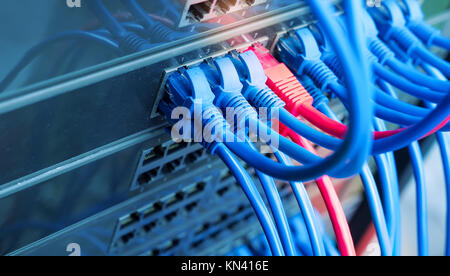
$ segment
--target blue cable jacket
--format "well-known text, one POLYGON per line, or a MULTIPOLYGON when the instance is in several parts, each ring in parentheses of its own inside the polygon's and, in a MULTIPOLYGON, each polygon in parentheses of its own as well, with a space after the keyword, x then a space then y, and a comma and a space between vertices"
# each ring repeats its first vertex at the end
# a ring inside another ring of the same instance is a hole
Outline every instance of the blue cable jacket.
POLYGON ((283 248, 274 223, 266 207, 262 198, 253 182, 248 174, 242 166, 223 144, 219 144, 216 149, 216 153, 229 168, 242 188, 250 202, 260 222, 269 244, 273 255, 278 256, 283 256, 284 254, 283 248))
POLYGON ((414 142, 408 147, 410 154, 411 162, 413 167, 416 186, 417 222, 418 248, 419 256, 429 256, 428 230, 427 200, 427 195, 425 181, 425 176, 423 164, 423 160, 421 150, 418 142, 414 142))
POLYGON ((450 194, 450 135, 447 133, 438 132, 436 134, 441 154, 442 161, 446 186, 447 206, 446 230, 446 256, 450 256, 450 206, 449 202, 450 194))
MULTIPOLYGON (((301 211, 308 233, 311 245, 314 255, 319 256, 325 256, 326 254, 323 241, 321 237, 320 232, 317 227, 318 224, 313 205, 310 200, 309 196, 303 183, 297 182, 290 182, 290 185, 293 191, 301 211)), ((291 160, 287 156, 280 152, 275 150, 274 153, 279 162, 286 165, 292 165, 291 160)))
MULTIPOLYGON (((333 18, 333 12, 331 4, 327 1, 319 0, 307 0, 309 5, 319 21, 331 45, 339 57, 344 69, 345 80, 350 93, 349 108, 349 118, 350 124, 348 132, 343 144, 335 154, 324 162, 331 168, 330 175, 337 171, 341 170, 347 164, 341 161, 352 159, 353 166, 346 168, 349 175, 356 174, 364 163, 369 154, 372 143, 372 139, 370 131, 372 128, 371 118, 373 114, 373 106, 371 102, 372 94, 371 89, 367 89, 366 84, 370 78, 369 73, 369 68, 361 61, 354 57, 362 56, 362 44, 346 47, 345 38, 340 35, 338 23, 330 18, 333 18), (359 78, 353 78, 353 76, 359 74, 359 78)), ((352 35, 359 35, 359 31, 353 31, 352 35)), ((357 28, 361 26, 353 26, 357 28)))
POLYGON ((442 81, 431 77, 419 72, 413 68, 401 62, 394 58, 386 59, 386 64, 393 70, 410 81, 417 84, 417 85, 421 85, 429 88, 434 90, 434 91, 446 93, 450 92, 450 83, 446 81, 442 81))
MULTIPOLYGON (((442 164, 444 173, 446 192, 446 210, 447 208, 446 217, 446 238, 445 255, 450 257, 450 136, 448 133, 438 132, 437 131, 436 135, 441 155, 442 164)), ((422 64, 422 66, 426 72, 430 75, 435 77, 438 79, 445 80, 445 76, 435 68, 431 67, 426 64, 422 64)), ((424 104, 432 109, 435 105, 429 103, 424 104)))
MULTIPOLYGON (((389 233, 383 208, 376 184, 372 173, 368 165, 365 164, 360 174, 363 183, 366 196, 369 204, 372 217, 382 252, 383 255, 392 255, 392 246, 390 245, 391 239, 389 233)), ((323 105, 319 111, 323 112, 324 114, 328 114, 330 118, 339 121, 336 115, 329 106, 323 105)), ((391 208, 388 208, 388 212, 390 216, 388 216, 388 220, 390 224, 389 229, 392 225, 393 215, 391 211, 392 206, 396 203, 393 202, 389 202, 391 208)), ((392 200, 392 196, 388 195, 387 199, 392 200)), ((392 192, 392 190, 387 187, 386 191, 392 192)))
POLYGON ((446 49, 448 51, 450 51, 450 39, 441 35, 437 35, 439 36, 435 36, 432 40, 432 44, 434 44, 436 46, 446 49))
MULTIPOLYGON (((397 124, 404 125, 411 125, 416 124, 424 118, 413 116, 393 110, 389 108, 382 105, 377 104, 375 107, 375 113, 376 117, 380 118, 387 121, 397 124)), ((342 86, 337 84, 331 83, 330 88, 332 89, 345 105, 349 98, 346 96, 346 89, 342 86)), ((383 99, 380 93, 376 93, 378 100, 383 99)))
POLYGON ((400 242, 401 237, 401 233, 399 229, 401 221, 400 212, 399 206, 400 206, 399 192, 395 191, 397 189, 398 191, 398 181, 395 164, 394 163, 394 167, 389 159, 394 157, 392 153, 387 154, 374 156, 375 161, 377 165, 380 175, 380 180, 382 185, 382 189, 386 216, 389 232, 391 239, 391 243, 393 247, 393 255, 398 257, 401 253, 401 248, 398 243, 400 242), (388 154, 392 155, 390 158, 388 154))
MULTIPOLYGON (((256 173, 259 179, 265 193, 271 211, 274 218, 277 229, 285 252, 287 256, 295 256, 297 255, 293 238, 290 229, 288 220, 280 197, 275 182, 272 178, 257 170, 256 169, 256 173)), ((248 142, 246 143, 255 150, 256 150, 255 146, 252 143, 248 142)))
POLYGON ((427 63, 441 71, 448 79, 450 76, 450 64, 442 59, 433 54, 424 47, 416 47, 411 50, 411 55, 419 57, 420 59, 426 63, 427 63))
POLYGON ((128 35, 128 31, 121 24, 106 8, 103 4, 101 0, 87 0, 88 4, 89 7, 100 20, 112 34, 115 38, 120 39, 124 39, 128 35))
POLYGON ((372 218, 374 225, 378 238, 381 250, 382 256, 388 256, 392 255, 392 248, 390 240, 389 231, 388 232, 386 221, 382 204, 379 195, 376 183, 370 170, 369 166, 366 164, 363 168, 361 172, 361 178, 364 188, 366 197, 369 205, 372 218))
POLYGON ((116 42, 110 39, 100 35, 91 32, 83 31, 71 31, 56 35, 50 38, 45 41, 38 44, 26 52, 19 62, 15 66, 5 77, 0 84, 0 92, 4 91, 15 79, 21 71, 37 57, 42 51, 58 42, 66 41, 71 40, 89 40, 100 44, 113 51, 118 55, 122 55, 123 53, 116 42))
POLYGON ((374 66, 376 72, 379 76, 393 85, 398 88, 411 95, 419 98, 425 100, 430 101, 434 103, 439 103, 444 97, 446 95, 438 92, 435 92, 429 89, 417 86, 418 85, 413 84, 407 80, 396 76, 395 74, 390 72, 386 70, 381 70, 380 66, 374 66))

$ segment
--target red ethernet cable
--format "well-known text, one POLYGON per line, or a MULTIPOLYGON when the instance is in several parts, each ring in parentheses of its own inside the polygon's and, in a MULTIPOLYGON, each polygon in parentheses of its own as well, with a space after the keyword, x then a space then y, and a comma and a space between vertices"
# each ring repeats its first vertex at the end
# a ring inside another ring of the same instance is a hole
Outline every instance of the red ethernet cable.
MULTIPOLYGON (((281 63, 270 54, 270 51, 259 44, 256 44, 245 51, 253 51, 257 56, 261 63, 268 78, 267 84, 286 104, 286 109, 290 111, 294 116, 300 116, 308 121, 321 130, 335 137, 343 139, 347 131, 347 126, 328 117, 316 109, 312 105, 313 99, 294 75, 284 63, 281 63)), ((399 128, 401 129, 386 131, 374 131, 374 139, 376 140, 392 136, 401 132, 408 128, 399 128)), ((426 136, 431 135, 446 125, 450 120, 450 115, 449 117, 426 136)))
MULTIPOLYGON (((315 181, 318 187, 327 208, 335 234, 339 250, 342 256, 356 256, 356 253, 348 222, 344 211, 338 196, 334 188, 334 186, 329 176, 323 176, 315 181)), ((315 154, 317 153, 312 144, 308 141, 293 131, 289 131, 288 135, 294 142, 315 154)))
MULTIPOLYGON (((268 53, 267 59, 261 60, 266 74, 268 77, 267 85, 274 90, 287 105, 285 109, 294 114, 298 114, 301 110, 297 108, 304 106, 312 106, 313 99, 296 78, 285 65, 280 63, 268 53), (299 102, 303 103, 302 105, 294 104, 299 102)), ((333 184, 329 176, 324 176, 316 180, 316 182, 326 206, 331 220, 336 237, 338 246, 340 251, 343 256, 356 256, 356 253, 350 229, 342 206, 333 184)), ((311 143, 296 133, 281 125, 281 132, 284 136, 288 136, 296 143, 313 153, 317 154, 311 143)), ((259 52, 261 48, 267 53, 269 52, 262 47, 257 49, 253 48, 248 49, 257 52, 258 58, 264 57, 259 52)))

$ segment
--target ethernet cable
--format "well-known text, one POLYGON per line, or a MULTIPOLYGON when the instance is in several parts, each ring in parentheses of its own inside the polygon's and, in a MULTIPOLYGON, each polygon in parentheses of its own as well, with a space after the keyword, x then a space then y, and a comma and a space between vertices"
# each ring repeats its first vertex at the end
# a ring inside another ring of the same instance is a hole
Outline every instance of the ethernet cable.
POLYGON ((393 0, 386 0, 381 2, 384 8, 382 12, 380 9, 371 9, 370 12, 379 28, 383 40, 386 41, 394 40, 400 48, 414 58, 415 61, 423 61, 439 69, 446 77, 450 77, 450 64, 436 56, 427 49, 420 40, 413 35, 406 26, 406 21, 403 15, 403 13, 399 5, 393 0))
MULTIPOLYGON (((374 157, 379 173, 382 186, 384 206, 386 206, 386 216, 393 247, 393 256, 401 256, 401 212, 399 207, 400 205, 400 195, 397 170, 395 162, 395 157, 392 151, 381 155, 374 156, 374 157)), ((379 119, 375 119, 374 125, 376 129, 381 130, 387 129, 385 123, 379 119)))
MULTIPOLYGON (((299 75, 305 73, 309 75, 315 80, 317 85, 326 91, 335 92, 345 103, 347 100, 345 88, 339 83, 337 78, 330 69, 326 67, 320 59, 321 55, 317 44, 314 40, 313 34, 310 30, 303 28, 295 32, 295 36, 299 45, 295 45, 294 38, 282 38, 279 43, 282 59, 299 75), (299 51, 304 53, 300 55, 299 51)), ((416 122, 422 118, 416 116, 426 116, 427 109, 418 108, 400 101, 392 98, 375 89, 376 115, 395 121, 393 122, 411 124, 416 122), (389 117, 384 117, 388 113, 389 117)), ((445 95, 412 85, 413 87, 414 95, 428 97, 435 102, 439 102, 445 95)), ((326 53, 325 63, 338 72, 342 80, 342 69, 336 55, 331 53, 326 53)), ((411 84, 407 83, 409 89, 411 84)))
MULTIPOLYGON (((388 244, 391 240, 389 236, 390 231, 385 227, 386 223, 386 219, 384 217, 383 208, 381 202, 373 176, 367 164, 365 164, 361 173, 361 178, 363 182, 366 194, 366 196, 369 200, 369 204, 372 215, 377 232, 383 255, 391 255, 391 246, 388 244)), ((337 120, 337 116, 333 112, 328 106, 322 106, 326 111, 333 119, 337 120)), ((303 142, 296 139, 299 139, 291 133, 290 137, 297 143, 301 144, 303 142)), ((388 216, 388 225, 394 226, 390 220, 394 216, 388 216)))
POLYGON ((249 175, 228 149, 222 144, 218 144, 216 150, 215 154, 217 154, 229 168, 242 188, 253 208, 259 220, 271 248, 273 255, 278 256, 284 255, 283 248, 275 226, 261 196, 252 181, 249 175))
MULTIPOLYGON (((212 86, 216 97, 214 101, 217 107, 225 111, 226 107, 234 107, 236 111, 238 120, 237 125, 238 130, 246 125, 246 120, 256 120, 257 116, 241 94, 242 86, 240 80, 231 60, 227 58, 214 59, 214 65, 217 70, 217 74, 212 68, 212 64, 204 63, 200 66, 208 77, 212 86)), ((350 232, 349 229, 340 231, 344 225, 348 225, 341 207, 339 208, 335 206, 340 206, 336 196, 330 196, 330 193, 324 191, 325 184, 321 185, 322 192, 326 197, 326 199, 332 199, 329 205, 332 218, 337 218, 334 220, 338 238, 345 236, 340 240, 344 244, 342 247, 345 255, 351 255, 354 250, 350 232), (342 212, 333 212, 338 209, 342 212), (342 227, 339 227, 339 222, 342 227), (341 234, 346 232, 346 235, 341 234), (339 215, 333 215, 334 214, 341 214, 339 215)), ((305 219, 308 223, 308 227, 311 238, 315 245, 313 248, 316 253, 319 252, 318 241, 312 226, 311 219, 305 219)), ((299 202, 300 206, 305 203, 300 201, 300 196, 305 194, 304 187, 299 188, 304 190, 298 191, 298 186, 303 184, 291 183, 299 202)), ((287 164, 288 160, 281 152, 276 151, 276 155, 281 163, 287 164)), ((301 208, 304 214, 309 209, 305 207, 301 208)), ((326 200, 328 204, 331 200, 326 200)), ((262 125, 259 121, 257 124, 262 125)), ((329 184, 326 188, 330 188, 329 184)))
MULTIPOLYGON (((409 85, 410 90, 418 87, 411 85, 415 84, 429 88, 436 92, 447 93, 450 91, 449 84, 446 80, 442 80, 434 79, 429 76, 418 71, 407 64, 410 60, 407 54, 399 47, 393 43, 389 43, 390 48, 379 39, 379 32, 371 16, 366 11, 366 16, 363 17, 363 23, 369 49, 372 54, 375 55, 381 65, 385 65, 403 77, 409 80, 412 84, 402 84, 405 85, 409 85), (401 61, 397 60, 401 58, 401 61)), ((323 40, 318 32, 318 39, 323 40)), ((419 92, 423 90, 423 88, 419 88, 419 92)))
POLYGON ((152 39, 156 39, 157 41, 164 42, 171 41, 179 39, 186 37, 187 34, 173 30, 162 23, 154 20, 146 13, 142 6, 138 4, 136 0, 122 0, 122 2, 132 13, 137 19, 139 23, 143 25, 148 36, 152 39))
POLYGON ((420 148, 418 142, 414 142, 407 148, 409 149, 411 161, 413 168, 416 185, 416 193, 417 215, 417 226, 418 246, 419 256, 425 256, 429 255, 428 232, 428 228, 427 201, 427 197, 423 164, 423 160, 420 148))
POLYGON ((82 40, 91 41, 103 46, 107 49, 111 51, 119 56, 124 55, 118 44, 114 41, 108 38, 101 35, 96 34, 92 32, 82 31, 71 31, 56 35, 40 43, 28 50, 20 60, 14 67, 5 77, 0 84, 0 93, 7 89, 10 84, 14 81, 22 70, 28 65, 46 49, 52 46, 57 43, 67 41, 78 40, 76 41, 82 40))
MULTIPOLYGON (((345 213, 333 185, 331 179, 327 176, 323 176, 315 180, 326 206, 330 217, 337 241, 338 246, 342 256, 355 256, 356 254, 352 237, 345 213)), ((290 131, 287 135, 297 144, 311 152, 316 153, 314 147, 307 141, 296 133, 290 131)))
MULTIPOLYGON (((171 118, 172 112, 176 105, 185 107, 193 110, 194 106, 199 106, 202 112, 197 119, 201 121, 203 125, 210 126, 211 132, 208 137, 197 137, 196 129, 200 127, 194 123, 194 133, 183 132, 183 139, 195 140, 200 138, 204 147, 213 154, 218 154, 229 167, 246 194, 252 205, 270 244, 273 254, 279 256, 284 254, 283 248, 275 226, 266 207, 256 188, 247 173, 229 151, 222 143, 225 133, 229 135, 234 135, 227 130, 229 126, 223 117, 213 104, 214 95, 211 91, 207 79, 200 68, 193 68, 185 71, 183 76, 178 73, 172 75, 168 82, 169 93, 171 102, 164 101, 160 104, 160 108, 167 118, 171 118)), ((185 125, 185 127, 191 127, 191 125, 185 125)), ((204 131, 200 131, 202 136, 204 131)))
MULTIPOLYGON (((429 254, 428 235, 428 231, 427 200, 426 185, 425 181, 423 159, 419 144, 417 141, 411 143, 408 147, 408 149, 413 169, 413 172, 416 184, 416 193, 417 219, 418 231, 417 229, 419 256, 426 256, 429 254)), ((387 93, 394 97, 397 97, 395 91, 388 84, 384 83, 380 83, 386 92, 387 93)))
MULTIPOLYGON (((289 182, 290 185, 293 191, 295 197, 300 208, 303 219, 308 232, 309 238, 311 245, 312 250, 315 256, 326 256, 325 242, 323 236, 320 235, 320 231, 317 227, 317 221, 314 209, 308 194, 305 187, 303 183, 299 182, 289 182)), ((279 162, 285 165, 292 165, 292 161, 287 156, 280 152, 274 149, 274 154, 279 162)))
MULTIPOLYGON (((269 74, 269 84, 274 91, 289 105, 295 105, 295 109, 298 111, 298 115, 300 115, 321 129, 340 138, 344 137, 346 130, 345 126, 329 118, 314 108, 309 104, 310 100, 308 99, 307 92, 301 89, 293 90, 294 82, 294 77, 290 71, 271 57, 267 50, 256 45, 253 51, 263 63, 265 67, 265 74, 269 74), (288 75, 292 75, 293 80, 291 78, 288 86, 280 80, 290 78, 288 75)), ((283 115, 285 120, 284 124, 288 123, 291 128, 309 140, 329 149, 336 149, 338 141, 329 137, 314 130, 305 125, 291 116, 291 117, 282 110, 280 115, 283 115)), ((375 132, 375 138, 379 139, 398 134, 406 129, 399 129, 395 131, 381 132, 375 132)), ((374 142, 376 147, 384 147, 378 140, 374 142)), ((378 153, 383 153, 385 150, 378 150, 378 153)), ((447 123, 445 122, 439 125, 442 127, 447 123)), ((431 132, 426 134, 431 135, 431 132)))
MULTIPOLYGON (((235 70, 231 61, 227 58, 219 58, 214 60, 213 64, 204 63, 199 66, 205 74, 215 95, 214 104, 219 108, 225 111, 229 107, 234 107, 237 114, 235 114, 238 120, 235 129, 235 133, 242 133, 241 127, 245 127, 247 117, 257 118, 257 114, 245 100, 241 94, 242 85, 235 70)), ((257 170, 256 172, 268 200, 269 206, 272 212, 286 255, 295 257, 296 253, 294 243, 290 231, 287 217, 277 190, 276 184, 272 178, 257 170)), ((247 131, 243 130, 243 139, 248 146, 255 151, 257 151, 256 147, 250 142, 247 136, 247 131)), ((229 123, 234 125, 234 121, 229 123)))
POLYGON ((146 50, 152 48, 153 46, 150 42, 140 37, 136 34, 127 30, 107 9, 103 4, 101 0, 88 0, 88 6, 91 10, 99 19, 111 33, 118 42, 120 47, 124 52, 129 53, 133 53, 146 50))
MULTIPOLYGON (((256 173, 268 201, 269 207, 272 212, 273 217, 285 252, 287 256, 296 256, 297 254, 291 231, 290 230, 288 219, 275 183, 273 179, 257 170, 256 169, 256 173)), ((253 144, 247 141, 247 144, 256 150, 253 144)))
MULTIPOLYGON (((450 257, 450 137, 448 133, 440 132, 436 132, 436 137, 440 151, 445 183, 446 191, 446 205, 447 209, 446 216, 446 236, 445 255, 450 257)), ((435 77, 435 78, 444 80, 446 78, 438 70, 426 64, 422 64, 421 67, 431 76, 435 77)), ((433 104, 425 102, 425 105, 431 108, 435 106, 433 104)))
POLYGON ((428 46, 435 46, 443 48, 450 52, 450 39, 442 35, 441 31, 427 24, 424 20, 424 15, 421 9, 420 4, 417 0, 403 0, 399 3, 403 7, 403 11, 405 16, 407 20, 407 24, 406 26, 428 46))
MULTIPOLYGON (((210 82, 215 98, 214 102, 217 107, 225 111, 229 107, 234 107, 237 119, 235 130, 236 134, 246 127, 246 121, 250 118, 256 119, 257 115, 241 94, 242 86, 240 80, 231 60, 227 58, 218 58, 213 61, 215 62, 203 63, 200 66, 210 82)), ((271 179, 257 170, 257 174, 260 179, 269 201, 278 229, 284 229, 286 232, 286 219, 275 185, 271 179)), ((303 187, 299 187, 296 183, 291 183, 299 202, 299 204, 305 216, 312 242, 314 251, 318 254, 325 254, 320 250, 320 246, 310 213, 311 209, 306 201, 309 201, 303 187)), ((296 255, 292 247, 292 243, 288 238, 292 235, 288 232, 280 233, 285 250, 288 255, 296 255)), ((282 163, 287 163, 286 158, 280 153, 276 153, 282 163)), ((256 151, 253 145, 247 143, 252 149, 256 151)), ((244 136, 247 136, 247 130, 244 130, 244 136)))

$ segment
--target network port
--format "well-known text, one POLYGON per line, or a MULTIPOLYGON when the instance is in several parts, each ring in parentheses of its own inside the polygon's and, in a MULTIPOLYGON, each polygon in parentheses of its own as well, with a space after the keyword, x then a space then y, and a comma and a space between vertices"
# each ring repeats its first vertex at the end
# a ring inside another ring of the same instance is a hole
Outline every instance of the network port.
POLYGON ((208 21, 226 14, 244 10, 248 8, 266 3, 271 0, 184 0, 184 6, 183 15, 179 23, 179 27, 183 27, 200 22, 208 21))

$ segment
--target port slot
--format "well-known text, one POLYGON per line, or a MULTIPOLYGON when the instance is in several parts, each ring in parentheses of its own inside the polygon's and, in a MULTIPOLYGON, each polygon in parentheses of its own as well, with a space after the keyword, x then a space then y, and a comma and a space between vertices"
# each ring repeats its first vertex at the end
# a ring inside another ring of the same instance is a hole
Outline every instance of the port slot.
POLYGON ((121 230, 133 225, 139 222, 140 220, 140 216, 138 212, 135 212, 131 214, 122 219, 120 223, 120 228, 121 230))
POLYGON ((238 0, 218 0, 217 5, 217 6, 223 13, 227 13, 235 9, 236 9, 237 3, 238 5, 238 0))
POLYGON ((153 205, 143 211, 142 212, 144 218, 147 218, 153 215, 154 215, 162 210, 162 208, 163 204, 161 202, 157 202, 153 204, 151 204, 153 205))
POLYGON ((192 212, 198 205, 198 203, 196 202, 192 202, 194 203, 191 203, 185 206, 185 210, 188 212, 192 212))
POLYGON ((133 238, 134 240, 135 234, 135 232, 132 232, 124 235, 120 238, 123 244, 128 244, 133 238))
POLYGON ((153 148, 144 156, 143 163, 144 167, 145 166, 151 163, 164 157, 164 149, 161 147, 163 146, 157 146, 153 148))
POLYGON ((223 197, 225 194, 229 192, 230 188, 227 186, 226 186, 222 188, 217 191, 217 194, 221 197, 223 197))
POLYGON ((205 232, 206 231, 210 228, 210 224, 208 223, 206 223, 196 229, 195 234, 196 235, 198 235, 205 232))
POLYGON ((200 159, 204 153, 204 151, 205 150, 201 149, 187 155, 186 159, 185 159, 187 164, 191 164, 194 163, 200 159))
POLYGON ((203 2, 191 5, 189 8, 188 13, 188 17, 195 21, 199 21, 200 22, 206 19, 207 15, 211 13, 215 6, 216 0, 208 0, 203 2))
POLYGON ((173 172, 181 165, 183 157, 182 159, 182 157, 168 163, 163 166, 162 171, 165 174, 169 174, 173 172))
POLYGON ((184 193, 183 192, 179 192, 175 194, 164 199, 163 202, 165 203, 166 207, 169 207, 174 205, 182 201, 183 201, 184 197, 184 193))
POLYGON ((152 181, 153 180, 158 176, 159 168, 160 167, 158 167, 140 175, 138 179, 138 182, 140 186, 145 185, 152 181))
POLYGON ((151 222, 143 226, 144 231, 147 233, 151 232, 157 225, 158 224, 154 221, 152 222, 151 222))
POLYGON ((173 221, 176 217, 177 217, 178 213, 179 212, 175 211, 173 212, 172 212, 166 215, 165 218, 166 221, 169 222, 173 221))
POLYGON ((169 146, 167 152, 168 155, 173 154, 181 150, 185 149, 188 145, 186 142, 182 142, 178 143, 174 143, 169 146))
POLYGON ((197 183, 188 187, 184 190, 188 198, 191 197, 192 197, 200 193, 205 189, 206 185, 206 183, 202 182, 198 182, 200 183, 197 183))

